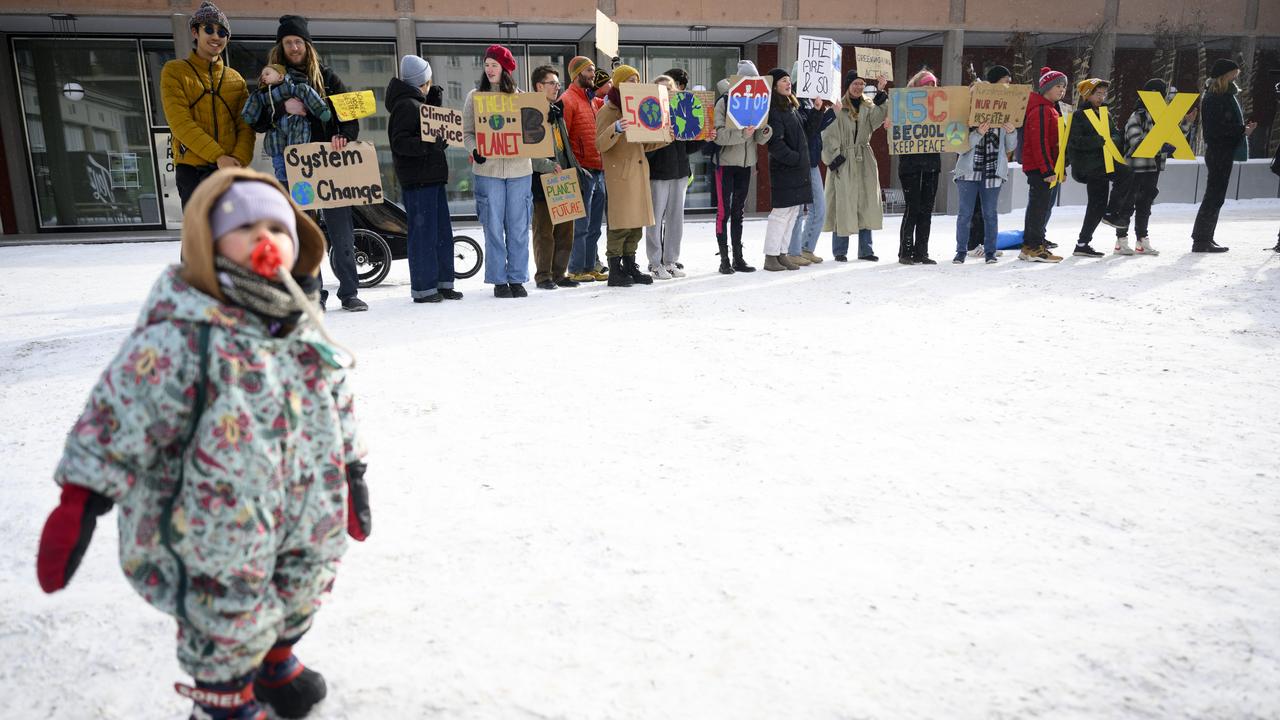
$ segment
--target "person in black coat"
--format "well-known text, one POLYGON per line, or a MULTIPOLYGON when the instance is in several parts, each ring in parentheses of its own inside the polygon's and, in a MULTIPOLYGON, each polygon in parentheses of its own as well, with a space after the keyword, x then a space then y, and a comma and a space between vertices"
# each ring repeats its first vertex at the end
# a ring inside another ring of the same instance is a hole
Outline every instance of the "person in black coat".
MULTIPOLYGON (((931 217, 933 212, 941 167, 940 153, 901 154, 898 158, 898 174, 904 192, 905 208, 900 230, 899 262, 903 264, 937 264, 928 255, 928 246, 931 229, 931 217)), ((936 76, 928 70, 922 70, 909 80, 906 87, 936 87, 938 83, 936 76)))
POLYGON ((462 293, 454 290, 453 234, 446 190, 449 174, 446 156, 447 143, 444 138, 429 143, 422 138, 422 109, 424 105, 441 107, 443 92, 432 84, 432 69, 425 59, 414 55, 404 55, 400 62, 400 78, 391 78, 385 93, 385 103, 390 113, 388 132, 395 173, 402 190, 402 196, 408 220, 407 244, 412 298, 415 303, 438 303, 445 299, 462 299, 462 293))
MULTIPOLYGON (((655 278, 661 280, 684 277, 685 273, 679 261, 683 234, 683 220, 687 190, 692 170, 688 155, 703 148, 704 141, 682 140, 677 139, 664 147, 646 154, 649 164, 649 174, 655 224, 646 228, 645 233, 649 269, 655 278)), ((682 68, 672 68, 653 82, 666 86, 671 93, 686 91, 689 76, 682 68)), ((677 100, 673 96, 671 103, 674 109, 677 100)), ((715 131, 712 127, 711 134, 714 140, 715 131)))
POLYGON ((797 218, 791 236, 788 259, 801 266, 821 263, 824 259, 815 253, 818 238, 825 220, 826 209, 823 180, 819 167, 822 151, 822 131, 835 120, 833 102, 820 99, 800 100, 800 113, 808 141, 810 181, 812 200, 797 218))
MULTIPOLYGON (((279 20, 276 43, 269 52, 268 63, 284 65, 292 80, 307 83, 323 97, 348 92, 339 76, 321 62, 320 57, 311 41, 307 18, 295 15, 284 15, 279 20)), ((355 262, 353 221, 351 206, 321 210, 321 220, 329 244, 332 248, 331 261, 340 283, 337 293, 343 309, 354 312, 368 310, 368 305, 358 298, 358 280, 355 262)), ((340 121, 330 100, 331 118, 327 123, 308 113, 304 103, 296 98, 290 98, 269 111, 265 108, 251 125, 256 132, 266 132, 273 118, 285 113, 310 117, 312 142, 331 142, 334 149, 342 149, 346 144, 359 138, 359 124, 357 120, 340 121)), ((321 306, 325 304, 328 292, 321 289, 321 306)))
POLYGON ((769 216, 764 245, 766 259, 764 268, 769 271, 796 270, 801 266, 790 261, 786 253, 793 227, 802 206, 812 202, 812 186, 810 180, 809 140, 798 110, 799 105, 792 92, 792 84, 789 72, 778 67, 769 73, 773 78, 773 90, 768 122, 772 132, 768 145, 772 211, 769 216))
POLYGON ((1247 140, 1256 126, 1256 122, 1245 123, 1240 105, 1235 96, 1239 91, 1234 82, 1240 71, 1237 64, 1227 59, 1219 59, 1211 66, 1209 83, 1201 104, 1202 131, 1206 147, 1204 158, 1207 170, 1206 189, 1192 229, 1192 253, 1225 253, 1229 248, 1216 244, 1214 238, 1218 216, 1226 195, 1233 161, 1247 159, 1247 140))

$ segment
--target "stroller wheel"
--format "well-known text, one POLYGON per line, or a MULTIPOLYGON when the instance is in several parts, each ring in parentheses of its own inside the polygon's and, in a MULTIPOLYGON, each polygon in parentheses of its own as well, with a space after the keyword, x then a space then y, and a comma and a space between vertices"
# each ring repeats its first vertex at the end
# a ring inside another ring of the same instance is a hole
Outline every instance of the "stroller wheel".
POLYGON ((481 267, 483 262, 483 251, 478 242, 468 236, 454 236, 454 259, 455 263, 454 274, 456 278, 461 279, 469 278, 475 275, 481 267))
MULTIPOLYGON (((359 288, 369 288, 380 284, 386 277, 390 270, 392 259, 392 252, 386 240, 376 232, 362 228, 357 228, 353 230, 355 261, 359 288)), ((333 268, 332 248, 330 245, 330 264, 333 268)))

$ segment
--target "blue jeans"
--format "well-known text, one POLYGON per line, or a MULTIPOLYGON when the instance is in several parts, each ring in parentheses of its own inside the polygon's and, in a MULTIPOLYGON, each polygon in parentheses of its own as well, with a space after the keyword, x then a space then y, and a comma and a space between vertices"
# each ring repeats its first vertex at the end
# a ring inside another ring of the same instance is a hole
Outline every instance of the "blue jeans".
MULTIPOLYGON (((868 229, 860 229, 858 235, 858 257, 864 257, 873 255, 872 240, 872 231, 868 229)), ((839 256, 847 256, 849 245, 849 237, 838 235, 833 231, 832 238, 832 242, 833 254, 839 256)))
POLYGON ((797 219, 793 229, 788 251, 790 255, 797 256, 806 250, 812 252, 816 249, 817 240, 820 234, 825 218, 825 200, 821 174, 817 167, 812 167, 810 176, 812 196, 812 202, 809 206, 809 211, 805 217, 797 219))
POLYGON ((594 269, 598 261, 598 248, 605 208, 606 199, 603 170, 593 170, 579 169, 580 185, 587 216, 574 221, 574 237, 568 268, 569 274, 578 274, 594 269))
POLYGON ((283 154, 271 155, 273 171, 276 179, 288 189, 286 166, 283 154))
POLYGON ((529 174, 519 177, 506 179, 481 176, 476 176, 475 195, 478 216, 483 228, 485 240, 485 283, 492 284, 526 283, 529 279, 530 236, 532 215, 532 188, 529 174))
POLYGON ((437 294, 440 290, 453 288, 454 272, 453 235, 445 185, 439 185, 404 188, 402 195, 408 220, 407 248, 411 283, 411 297, 417 299, 437 294))
POLYGON ((983 181, 957 180, 959 206, 956 235, 957 255, 963 255, 967 249, 969 228, 973 217, 975 202, 980 195, 984 228, 983 244, 985 257, 989 259, 995 256, 998 231, 998 204, 1001 187, 987 188, 983 181))

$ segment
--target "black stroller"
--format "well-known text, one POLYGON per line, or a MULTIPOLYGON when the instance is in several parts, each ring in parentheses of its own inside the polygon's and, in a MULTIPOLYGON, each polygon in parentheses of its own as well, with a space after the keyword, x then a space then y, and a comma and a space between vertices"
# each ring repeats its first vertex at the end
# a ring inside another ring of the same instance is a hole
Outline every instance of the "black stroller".
MULTIPOLYGON (((383 281, 389 272, 392 260, 407 259, 407 215, 403 207, 393 201, 388 200, 378 204, 353 206, 354 247, 359 288, 374 287, 383 281)), ((470 278, 478 272, 483 262, 483 251, 479 243, 469 236, 455 235, 454 240, 455 266, 455 277, 459 279, 470 278)))

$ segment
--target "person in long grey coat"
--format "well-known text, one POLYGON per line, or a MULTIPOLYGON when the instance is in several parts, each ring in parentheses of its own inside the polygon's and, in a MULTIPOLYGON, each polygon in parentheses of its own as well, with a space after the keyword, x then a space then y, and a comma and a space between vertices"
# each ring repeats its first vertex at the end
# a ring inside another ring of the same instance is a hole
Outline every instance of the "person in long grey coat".
MULTIPOLYGON (((869 99, 862 94, 868 82, 852 71, 845 76, 842 101, 835 111, 836 119, 822 133, 822 158, 828 169, 824 193, 827 209, 823 230, 833 232, 833 253, 840 262, 847 258, 849 236, 859 233, 859 259, 876 260, 871 247, 870 234, 858 231, 882 229, 883 218, 877 162, 869 143, 872 133, 887 122, 888 112, 884 104, 889 95, 880 89, 869 99)), ((886 79, 879 77, 876 88, 883 88, 886 79)))

